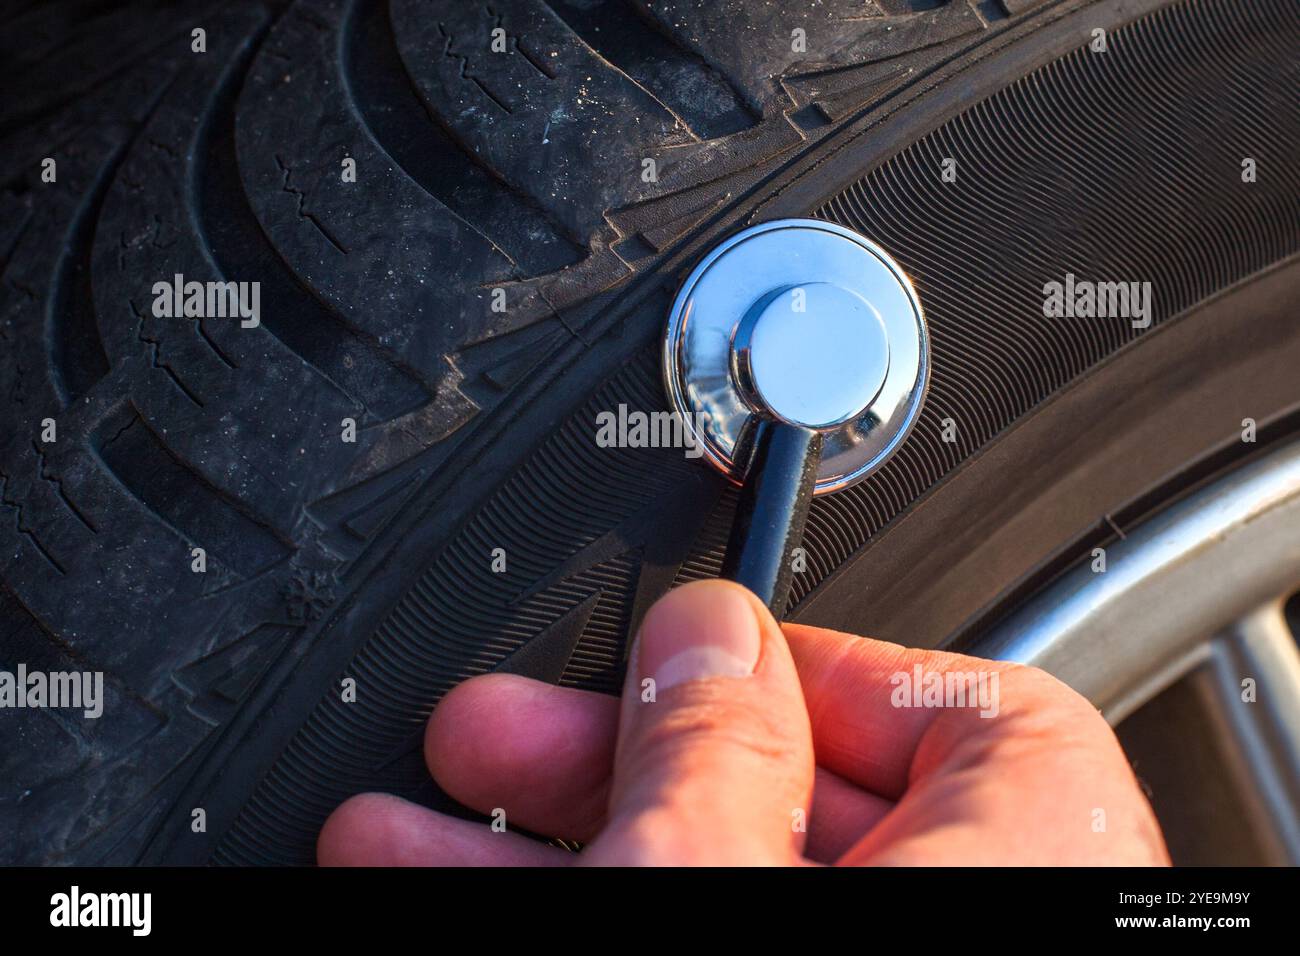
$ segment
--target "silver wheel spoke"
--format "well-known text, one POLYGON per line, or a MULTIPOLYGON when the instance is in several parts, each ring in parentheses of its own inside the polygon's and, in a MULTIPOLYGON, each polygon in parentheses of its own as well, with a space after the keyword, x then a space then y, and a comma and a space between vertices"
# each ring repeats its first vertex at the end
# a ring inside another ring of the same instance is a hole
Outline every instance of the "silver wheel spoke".
POLYGON ((1242 798, 1255 812, 1251 815, 1267 827, 1274 862, 1300 864, 1300 651, 1287 624, 1279 600, 1242 619, 1212 642, 1208 664, 1193 677, 1197 696, 1217 730, 1225 736, 1231 764, 1225 768, 1242 798))

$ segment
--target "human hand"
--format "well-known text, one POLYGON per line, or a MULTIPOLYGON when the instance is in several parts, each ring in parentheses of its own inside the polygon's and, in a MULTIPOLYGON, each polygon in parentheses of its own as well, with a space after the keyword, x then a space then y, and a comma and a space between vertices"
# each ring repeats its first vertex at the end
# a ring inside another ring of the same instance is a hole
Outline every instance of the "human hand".
POLYGON ((364 794, 346 801, 328 820, 318 840, 318 859, 325 865, 785 865, 812 862, 862 865, 1168 865, 1168 855, 1155 818, 1112 731, 1088 701, 1039 669, 934 651, 917 650, 792 623, 781 627, 755 596, 732 582, 702 581, 675 589, 648 612, 630 661, 622 700, 507 675, 483 675, 460 684, 436 707, 426 733, 425 756, 438 785, 463 804, 488 815, 501 809, 509 826, 587 844, 580 854, 439 813, 385 794, 364 794), (974 674, 984 697, 955 706, 920 706, 908 683, 954 673, 974 674))

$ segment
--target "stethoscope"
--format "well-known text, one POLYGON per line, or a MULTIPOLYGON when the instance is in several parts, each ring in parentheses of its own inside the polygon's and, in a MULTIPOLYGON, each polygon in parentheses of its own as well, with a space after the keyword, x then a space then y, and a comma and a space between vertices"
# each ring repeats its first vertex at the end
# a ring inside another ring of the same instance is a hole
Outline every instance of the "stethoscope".
POLYGON ((799 547, 812 497, 844 489, 874 473, 900 446, 919 417, 929 378, 928 334, 920 302, 905 272, 881 247, 848 229, 823 221, 792 219, 763 223, 734 234, 709 252, 684 282, 673 304, 664 341, 664 376, 669 399, 707 460, 741 488, 721 575, 752 589, 779 618, 786 608, 799 547))

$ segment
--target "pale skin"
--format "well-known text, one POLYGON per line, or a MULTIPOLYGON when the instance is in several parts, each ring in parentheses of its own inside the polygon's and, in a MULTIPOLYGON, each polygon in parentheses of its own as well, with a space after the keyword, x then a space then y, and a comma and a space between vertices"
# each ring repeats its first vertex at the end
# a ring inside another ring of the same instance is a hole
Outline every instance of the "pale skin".
POLYGON ((751 593, 732 583, 703 580, 672 591, 647 614, 634 649, 622 700, 507 675, 486 675, 458 685, 436 708, 427 729, 424 754, 435 780, 451 797, 484 814, 504 810, 505 830, 440 814, 389 795, 363 793, 334 811, 318 839, 318 859, 325 865, 1169 865, 1167 850, 1151 809, 1111 729, 1087 700, 1038 669, 916 649, 777 621, 751 593), (899 707, 889 678, 918 665, 928 672, 997 670, 999 690, 998 716, 982 718, 979 707, 899 707), (585 844, 579 855, 530 839, 517 828, 585 844))

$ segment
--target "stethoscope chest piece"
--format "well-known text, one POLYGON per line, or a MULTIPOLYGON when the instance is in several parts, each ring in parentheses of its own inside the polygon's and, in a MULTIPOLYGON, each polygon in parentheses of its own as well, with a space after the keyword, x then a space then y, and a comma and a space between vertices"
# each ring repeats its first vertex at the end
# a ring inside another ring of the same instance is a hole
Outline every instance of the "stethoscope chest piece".
POLYGON ((744 463, 735 456, 746 425, 755 414, 814 428, 822 433, 823 445, 814 494, 842 489, 871 473, 899 446, 919 415, 928 381, 928 339, 920 301, 901 267, 879 246, 841 226, 815 220, 780 220, 751 227, 728 238, 706 256, 685 281, 672 307, 664 347, 665 386, 676 411, 683 415, 709 461, 738 483, 744 479, 744 463))
MULTIPOLYGON (((919 298, 901 267, 878 245, 844 227, 816 220, 779 220, 744 229, 716 246, 689 275, 673 303, 664 344, 664 382, 675 411, 681 415, 707 461, 745 489, 728 558, 731 575, 783 607, 782 581, 746 582, 741 550, 761 558, 762 548, 787 550, 800 536, 809 496, 843 489, 872 473, 900 446, 921 413, 929 376, 928 336, 919 298), (748 541, 767 528, 772 529, 772 541, 748 541)), ((784 555, 768 555, 768 564, 784 555)))

